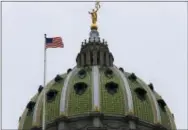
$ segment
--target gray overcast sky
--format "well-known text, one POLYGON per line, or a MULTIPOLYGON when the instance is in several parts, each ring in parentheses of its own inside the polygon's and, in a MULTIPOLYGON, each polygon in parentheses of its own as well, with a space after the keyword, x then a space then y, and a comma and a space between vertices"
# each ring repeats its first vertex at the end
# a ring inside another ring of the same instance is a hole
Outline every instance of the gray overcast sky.
MULTIPOLYGON (((129 72, 133 72, 147 83, 152 82, 156 91, 163 97, 174 114, 176 123, 178 129, 187 129, 187 45, 187 8, 186 3, 153 3, 135 3, 114 3, 101 3, 101 8, 99 12, 99 28, 100 36, 108 41, 109 47, 115 58, 115 64, 122 67, 129 72)), ((3 43, 2 47, 3 51, 2 64, 3 77, 2 80, 3 84, 2 93, 2 111, 3 129, 10 129, 17 128, 18 124, 18 120, 30 99, 37 91, 39 85, 43 83, 43 56, 44 32, 49 36, 63 36, 65 47, 64 49, 49 49, 47 53, 47 81, 55 77, 57 73, 64 73, 67 69, 75 66, 75 58, 80 49, 81 42, 89 36, 89 28, 91 21, 88 11, 94 7, 94 3, 85 3, 78 3, 3 3, 3 38, 3 43)))

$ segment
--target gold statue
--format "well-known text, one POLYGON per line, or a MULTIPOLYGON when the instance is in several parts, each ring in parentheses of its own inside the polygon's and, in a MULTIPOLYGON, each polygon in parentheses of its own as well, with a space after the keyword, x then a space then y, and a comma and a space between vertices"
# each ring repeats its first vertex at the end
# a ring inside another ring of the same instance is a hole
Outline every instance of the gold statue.
POLYGON ((91 14, 92 22, 91 28, 96 28, 97 30, 97 24, 96 26, 97 18, 97 11, 99 10, 100 6, 99 1, 97 1, 95 5, 95 8, 97 9, 93 9, 91 10, 93 11, 88 13, 91 14))

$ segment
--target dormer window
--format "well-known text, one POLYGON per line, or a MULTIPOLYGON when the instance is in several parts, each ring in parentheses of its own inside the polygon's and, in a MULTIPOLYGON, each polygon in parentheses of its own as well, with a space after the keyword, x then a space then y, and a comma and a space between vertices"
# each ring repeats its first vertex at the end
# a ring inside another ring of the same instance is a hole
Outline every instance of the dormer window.
POLYGON ((52 89, 48 91, 46 95, 47 97, 47 101, 51 101, 54 100, 58 92, 57 90, 53 89, 52 89))
POLYGON ((120 66, 119 70, 124 73, 124 69, 121 67, 120 66))
POLYGON ((146 92, 147 93, 145 89, 141 88, 137 88, 133 91, 135 91, 137 95, 140 100, 145 100, 146 96, 146 92))
POLYGON ((43 86, 41 84, 38 89, 38 93, 39 93, 43 90, 43 86))
POLYGON ((54 80, 56 81, 54 82, 60 82, 63 78, 59 75, 57 75, 54 80))
POLYGON ((137 78, 137 76, 133 73, 128 76, 128 77, 130 80, 135 81, 137 78))
POLYGON ((148 85, 153 92, 154 89, 153 84, 151 83, 148 85))
POLYGON ((166 104, 164 100, 162 99, 158 99, 157 101, 160 107, 163 111, 167 111, 165 109, 166 104))
POLYGON ((35 102, 31 101, 27 104, 28 111, 29 109, 30 111, 33 110, 34 106, 35 106, 35 102))
POLYGON ((27 107, 28 111, 27 115, 29 115, 33 112, 35 104, 35 102, 31 101, 27 104, 26 109, 27 107))
POLYGON ((67 74, 73 70, 71 69, 70 67, 67 71, 67 74))

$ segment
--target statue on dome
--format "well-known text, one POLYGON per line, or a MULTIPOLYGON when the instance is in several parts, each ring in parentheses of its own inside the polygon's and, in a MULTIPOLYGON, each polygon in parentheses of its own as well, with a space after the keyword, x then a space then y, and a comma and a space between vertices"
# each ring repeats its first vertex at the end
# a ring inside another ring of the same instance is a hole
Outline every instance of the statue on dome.
POLYGON ((97 28, 96 21, 97 23, 97 13, 100 7, 99 1, 97 1, 95 5, 95 9, 93 9, 91 10, 93 11, 88 13, 91 14, 92 24, 91 26, 92 28, 95 27, 97 28))

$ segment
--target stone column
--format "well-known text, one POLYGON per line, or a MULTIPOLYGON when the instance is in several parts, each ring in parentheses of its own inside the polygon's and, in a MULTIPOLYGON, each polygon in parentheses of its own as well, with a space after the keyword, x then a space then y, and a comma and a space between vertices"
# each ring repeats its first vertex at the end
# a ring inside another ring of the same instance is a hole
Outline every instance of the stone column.
POLYGON ((106 66, 109 66, 109 54, 110 53, 106 52, 106 66))
POLYGON ((104 52, 101 51, 100 54, 100 65, 103 66, 104 64, 104 52))
POLYGON ((86 61, 87 65, 91 65, 91 63, 90 52, 89 50, 86 54, 86 61))
POLYGON ((84 55, 85 54, 81 53, 81 66, 84 66, 85 62, 84 64, 84 55))
POLYGON ((80 54, 78 54, 76 62, 77 62, 77 66, 80 67, 81 63, 81 59, 80 54))
POLYGON ((110 52, 109 59, 110 59, 109 61, 110 63, 109 62, 110 66, 113 66, 113 56, 110 52))

